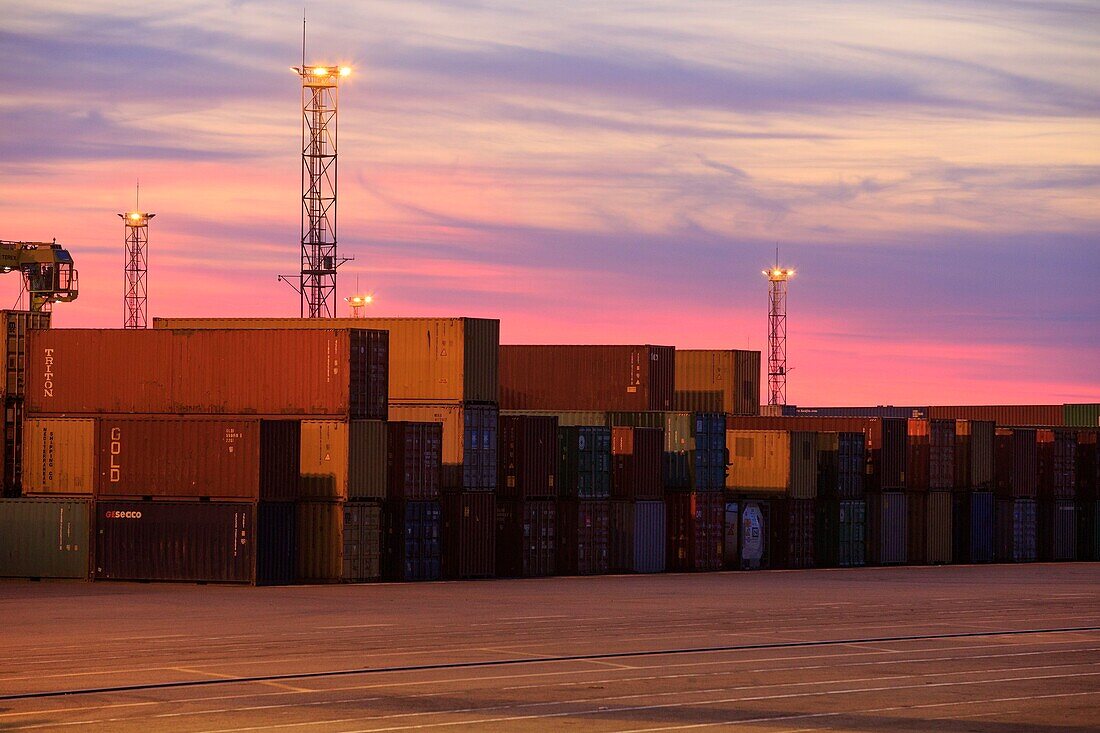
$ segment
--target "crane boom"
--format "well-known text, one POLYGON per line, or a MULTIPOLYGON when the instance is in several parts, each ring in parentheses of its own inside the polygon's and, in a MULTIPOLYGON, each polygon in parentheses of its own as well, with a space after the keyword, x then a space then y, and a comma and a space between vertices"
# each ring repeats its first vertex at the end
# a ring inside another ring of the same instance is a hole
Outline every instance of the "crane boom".
POLYGON ((78 275, 69 252, 55 242, 27 242, 0 240, 0 273, 19 271, 23 277, 26 289, 30 296, 30 311, 42 311, 55 302, 69 302, 75 300, 78 294, 78 275))

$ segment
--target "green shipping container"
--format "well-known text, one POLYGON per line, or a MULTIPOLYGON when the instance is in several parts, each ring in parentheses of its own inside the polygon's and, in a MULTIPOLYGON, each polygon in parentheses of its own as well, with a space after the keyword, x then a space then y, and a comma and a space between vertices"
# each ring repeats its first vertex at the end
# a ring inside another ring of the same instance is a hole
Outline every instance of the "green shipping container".
POLYGON ((51 578, 88 578, 90 563, 89 544, 91 537, 89 524, 91 504, 87 500, 51 498, 17 498, 0 500, 0 577, 51 578))
POLYGON ((1091 404, 1086 403, 1082 404, 1063 404, 1063 421, 1066 426, 1079 427, 1100 427, 1100 403, 1095 403, 1091 404))

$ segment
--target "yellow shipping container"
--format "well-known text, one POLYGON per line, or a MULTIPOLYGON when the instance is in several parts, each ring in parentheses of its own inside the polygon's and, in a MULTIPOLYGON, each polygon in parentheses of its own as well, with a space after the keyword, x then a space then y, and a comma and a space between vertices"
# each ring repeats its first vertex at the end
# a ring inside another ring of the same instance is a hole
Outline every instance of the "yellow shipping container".
POLYGON ((676 349, 675 357, 674 410, 720 412, 738 415, 756 415, 759 409, 760 369, 760 352, 739 350, 708 350, 676 349))
POLYGON ((302 498, 338 500, 348 498, 348 423, 344 421, 302 421, 301 432, 301 480, 300 487, 302 498))
POLYGON ((435 403, 458 401, 498 402, 498 388, 499 320, 467 318, 385 318, 287 319, 265 318, 242 319, 222 318, 189 319, 185 318, 154 318, 154 329, 259 329, 350 328, 389 330, 389 399, 408 402, 435 403))
POLYGON ((789 431, 769 430, 730 430, 725 433, 730 464, 726 480, 726 489, 745 492, 782 493, 786 491, 790 480, 790 435, 789 431))
POLYGON ((96 455, 95 445, 96 425, 95 419, 51 418, 27 418, 23 426, 23 493, 27 495, 61 494, 78 495, 91 495, 94 491, 96 455))

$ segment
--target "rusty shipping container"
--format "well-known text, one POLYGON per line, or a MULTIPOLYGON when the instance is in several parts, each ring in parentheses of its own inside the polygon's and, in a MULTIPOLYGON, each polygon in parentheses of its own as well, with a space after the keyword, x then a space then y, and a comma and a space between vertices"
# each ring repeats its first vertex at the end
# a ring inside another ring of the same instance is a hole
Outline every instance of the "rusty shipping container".
POLYGON ((727 446, 730 464, 725 484, 726 490, 738 493, 763 493, 799 499, 815 498, 817 494, 818 464, 816 434, 804 431, 754 430, 727 430, 727 446))
POLYGON ((953 560, 958 563, 986 563, 994 561, 994 510, 995 502, 993 493, 988 490, 954 494, 953 529, 954 536, 953 549, 953 560))
POLYGON ((866 504, 865 500, 839 499, 820 499, 816 500, 817 520, 814 537, 816 546, 815 559, 818 567, 860 567, 866 564, 866 504))
POLYGON ((1063 419, 1062 424, 1067 426, 1093 428, 1100 428, 1100 403, 1088 403, 1086 404, 1067 404, 1063 405, 1063 419))
POLYGON ((27 338, 29 332, 51 328, 51 313, 13 310, 1 310, 0 319, 3 323, 2 363, 5 369, 5 376, 0 388, 0 397, 21 399, 25 396, 27 372, 27 338))
POLYGON ((386 419, 387 333, 372 330, 212 331, 55 329, 30 332, 28 340, 27 410, 40 415, 113 413, 202 414, 274 416, 337 416, 364 419, 386 419))
POLYGON ((498 409, 495 405, 466 403, 440 404, 436 405, 397 403, 390 405, 390 419, 423 422, 434 422, 442 424, 442 492, 493 491, 497 488, 498 468, 498 409))
POLYGON ((908 514, 907 495, 903 492, 882 492, 867 495, 867 534, 868 540, 867 559, 870 564, 882 565, 905 564, 908 560, 908 514))
POLYGON ((386 504, 384 515, 383 555, 384 578, 395 581, 430 581, 441 579, 441 509, 438 501, 391 501, 386 504))
POLYGON ((609 498, 611 490, 611 428, 606 427, 568 426, 558 428, 558 443, 559 459, 557 471, 558 495, 563 498, 598 499, 609 498))
POLYGON ((1039 560, 1054 562, 1073 561, 1077 559, 1077 532, 1078 528, 1076 502, 1072 499, 1052 499, 1040 499, 1037 503, 1037 552, 1039 560))
POLYGON ((858 499, 864 496, 864 478, 866 467, 864 444, 865 438, 861 432, 816 432, 817 472, 817 497, 829 499, 858 499))
POLYGON ((559 499, 557 511, 557 572, 562 575, 592 575, 608 573, 609 568, 609 557, 610 507, 608 499, 559 499))
POLYGON ((444 579, 490 578, 495 576, 496 497, 493 492, 475 491, 445 494, 441 497, 442 517, 442 571, 444 579))
POLYGON ((535 577, 550 576, 556 574, 557 536, 557 501, 552 499, 530 500, 498 499, 496 505, 496 573, 498 577, 535 577))
POLYGON ((392 421, 386 424, 387 466, 388 485, 387 498, 392 501, 406 501, 415 500, 428 501, 438 499, 442 484, 442 423, 392 421))
POLYGON ((1063 405, 989 405, 987 406, 931 406, 927 415, 931 418, 976 420, 994 421, 998 427, 1005 426, 1059 426, 1063 424, 1063 405))
POLYGON ((1038 445, 1036 431, 1032 429, 1021 429, 997 428, 995 436, 995 486, 997 495, 1002 498, 1035 498, 1037 494, 1038 473, 1037 458, 1038 445))
POLYGON ((137 417, 105 415, 97 419, 96 444, 97 469, 95 491, 98 498, 168 498, 252 501, 263 500, 293 501, 297 498, 299 465, 296 459, 300 438, 300 422, 291 420, 268 421, 251 418, 220 418, 145 416, 137 417))
POLYGON ((564 345, 514 346, 500 347, 500 406, 505 409, 560 410, 621 410, 625 411, 672 410, 675 358, 672 346, 582 346, 564 345))
POLYGON ((1069 429, 1039 429, 1036 433, 1038 443, 1036 452, 1038 481, 1037 492, 1039 497, 1045 499, 1073 499, 1076 491, 1076 467, 1077 431, 1069 429))
POLYGON ((387 423, 376 420, 305 420, 301 422, 299 456, 300 476, 299 489, 301 497, 308 500, 333 501, 386 498, 388 490, 387 423))
POLYGON ((610 502, 609 539, 609 568, 611 572, 630 573, 659 573, 664 571, 666 566, 666 514, 667 508, 664 500, 637 501, 617 499, 610 502))
POLYGON ((675 377, 673 410, 725 413, 739 415, 757 415, 759 410, 760 386, 760 352, 735 350, 686 350, 676 349, 675 354, 675 377))
POLYGON ((514 415, 501 417, 498 429, 498 495, 503 498, 518 499, 554 498, 558 495, 557 476, 560 455, 557 417, 514 415))
POLYGON ((785 498, 772 502, 771 545, 772 567, 795 569, 811 568, 816 566, 815 551, 815 532, 817 520, 817 510, 816 499, 794 498, 785 498))
POLYGON ((389 373, 395 376, 389 382, 389 398, 396 401, 434 403, 470 401, 477 402, 498 402, 497 368, 499 341, 499 319, 460 318, 353 318, 318 319, 242 318, 153 318, 153 329, 208 330, 212 329, 247 330, 346 329, 374 329, 389 332, 389 373))
POLYGON ((626 499, 661 499, 664 495, 663 470, 663 428, 625 427, 612 427, 612 464, 611 497, 626 499))
POLYGON ((287 583, 292 579, 295 536, 293 521, 294 504, 288 502, 267 504, 222 502, 98 501, 95 505, 95 580, 141 580, 259 584, 287 583))
POLYGON ((997 498, 995 505, 994 525, 995 537, 994 554, 996 562, 1034 562, 1037 558, 1037 508, 1035 498, 997 498))
POLYGON ((681 572, 721 570, 725 558, 723 552, 725 501, 723 494, 716 492, 692 492, 688 493, 673 493, 666 496, 667 559, 666 566, 669 571, 681 572))
POLYGON ((341 581, 351 583, 377 581, 382 577, 382 505, 375 501, 349 501, 343 505, 343 515, 341 571, 341 581))
POLYGON ((46 498, 17 498, 0 500, 0 577, 45 578, 88 578, 90 569, 90 555, 92 505, 87 499, 50 497, 46 498))
POLYGON ((29 496, 54 495, 83 495, 90 496, 94 493, 97 478, 96 461, 96 420, 89 418, 26 418, 23 425, 23 494, 29 496))

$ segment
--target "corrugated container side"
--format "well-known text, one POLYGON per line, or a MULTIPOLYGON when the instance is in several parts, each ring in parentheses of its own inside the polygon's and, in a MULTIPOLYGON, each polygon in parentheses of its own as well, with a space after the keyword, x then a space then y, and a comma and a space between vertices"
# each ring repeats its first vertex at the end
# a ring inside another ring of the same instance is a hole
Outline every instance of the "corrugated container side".
POLYGON ((954 497, 953 531, 955 538, 953 546, 954 561, 960 563, 986 563, 994 561, 994 495, 989 491, 977 492, 956 493, 954 497))
POLYGON ((301 466, 301 422, 296 420, 263 420, 260 424, 260 499, 264 501, 293 501, 298 499, 300 494, 301 466))
POLYGON ((329 583, 341 581, 343 572, 344 519, 345 502, 309 500, 297 503, 297 537, 298 541, 297 580, 303 583, 329 583))
POLYGON ((296 581, 297 537, 296 505, 293 501, 264 502, 256 504, 255 550, 256 556, 256 569, 255 584, 260 585, 286 585, 296 581))
POLYGON ((500 417, 526 415, 557 418, 559 426, 608 426, 607 413, 602 411, 568 410, 525 410, 500 410, 500 417))
POLYGON ((1098 485, 1100 485, 1100 451, 1098 451, 1098 434, 1094 432, 1079 431, 1077 436, 1075 476, 1076 483, 1075 490, 1075 497, 1082 500, 1092 500, 1098 498, 1098 485))
POLYGON ((98 501, 95 505, 95 579, 100 580, 145 580, 201 582, 256 583, 256 553, 259 536, 256 530, 256 503, 161 501, 98 501))
POLYGON ((1077 559, 1077 528, 1076 505, 1074 499, 1042 499, 1037 502, 1038 520, 1038 559, 1050 562, 1073 561, 1077 559))
POLYGON ((479 319, 468 318, 463 319, 466 332, 464 355, 464 400, 497 403, 499 399, 499 339, 500 321, 496 319, 479 319))
POLYGON ((391 420, 402 420, 440 423, 442 427, 442 492, 491 491, 497 489, 498 465, 498 409, 493 405, 466 403, 441 404, 435 405, 395 403, 390 405, 391 420))
POLYGON ((1037 464, 1037 438, 1035 429, 1018 429, 997 428, 995 438, 995 451, 996 491, 999 497, 1008 498, 1034 498, 1037 494, 1038 469, 1037 464))
POLYGON ((720 570, 724 563, 724 554, 723 550, 725 501, 723 495, 717 492, 670 493, 666 497, 667 569, 675 572, 720 570))
POLYGON ((773 502, 772 540, 772 567, 796 569, 811 568, 816 566, 815 537, 817 514, 816 500, 811 498, 787 498, 773 502))
POLYGON ((968 485, 977 491, 993 490, 995 479, 995 423, 991 421, 970 420, 969 424, 970 428, 970 480, 968 485))
POLYGON ((27 410, 41 415, 124 414, 214 414, 270 416, 320 416, 386 419, 385 372, 385 331, 354 330, 236 331, 186 331, 107 329, 50 329, 29 332, 27 410))
POLYGON ((1063 405, 1063 424, 1067 426, 1084 427, 1095 428, 1100 427, 1100 403, 1067 404, 1063 405))
POLYGON ((496 506, 496 572, 498 577, 538 577, 554 575, 556 571, 557 539, 557 504, 555 500, 529 500, 525 501, 498 499, 496 506))
POLYGON ((556 417, 524 416, 507 416, 500 418, 498 456, 499 464, 498 495, 516 499, 539 498, 555 498, 559 492, 556 479, 559 460, 558 423, 556 417))
POLYGON ((347 421, 327 420, 309 420, 301 422, 300 457, 300 492, 303 499, 335 501, 348 498, 349 425, 347 421))
POLYGON ((930 436, 929 459, 929 481, 928 486, 930 490, 948 490, 957 486, 956 482, 955 465, 957 428, 955 420, 933 420, 929 422, 930 436))
POLYGON ((438 580, 441 576, 441 509, 438 501, 391 501, 386 504, 383 515, 383 559, 384 577, 394 581, 425 581, 438 580))
POLYGON ((616 498, 639 499, 658 499, 664 495, 663 471, 663 430, 659 428, 629 427, 614 427, 612 431, 612 472, 611 495, 616 498))
POLYGON ((382 572, 382 505, 374 501, 351 501, 343 505, 344 520, 342 537, 341 580, 345 582, 367 582, 380 580, 382 572))
POLYGON ((732 411, 734 415, 758 415, 760 411, 761 379, 761 352, 740 350, 735 352, 736 356, 736 381, 738 392, 735 407, 732 411))
POLYGON ((565 575, 594 575, 608 572, 610 543, 610 504, 609 500, 561 499, 558 504, 558 526, 557 531, 558 543, 557 568, 559 573, 565 575))
POLYGON ((1077 536, 1077 559, 1083 561, 1100 561, 1100 501, 1077 499, 1076 504, 1076 512, 1078 521, 1077 536))
POLYGON ((53 578, 87 578, 90 570, 89 544, 92 540, 91 524, 92 506, 88 500, 52 498, 17 498, 0 500, 0 577, 53 578))
POLYGON ((1011 499, 997 498, 995 508, 995 559, 999 562, 1028 562, 1037 560, 1037 509, 1035 500, 1031 498, 1019 498, 1011 499))
POLYGON ((928 414, 930 418, 977 420, 993 421, 999 426, 1052 426, 1061 425, 1063 420, 1063 405, 989 405, 987 406, 930 406, 928 414))
POLYGON ((22 479, 22 462, 24 411, 24 401, 20 398, 5 397, 0 404, 2 423, 0 427, 0 470, 3 480, 0 496, 9 497, 17 497, 21 495, 22 479))
POLYGON ((387 498, 393 501, 406 501, 413 500, 430 501, 438 498, 441 490, 442 458, 442 425, 438 423, 428 423, 398 421, 386 423, 385 449, 386 453, 387 498))
POLYGON ((347 427, 347 499, 352 500, 379 500, 387 497, 389 491, 388 448, 387 432, 389 423, 377 420, 351 420, 347 427))
POLYGON ((927 497, 925 492, 908 492, 906 497, 907 519, 907 564, 922 565, 927 563, 927 533, 926 529, 927 513, 927 497))
POLYGON ((928 411, 926 407, 865 406, 831 406, 817 407, 784 405, 782 409, 782 415, 789 417, 824 417, 831 418, 866 417, 912 419, 927 419, 928 411))
POLYGON ((559 459, 557 471, 558 495, 563 498, 604 499, 611 497, 611 427, 558 427, 558 441, 559 459))
POLYGON ((1061 429, 1042 429, 1037 431, 1037 468, 1038 480, 1037 493, 1040 498, 1073 499, 1075 495, 1076 487, 1076 465, 1077 431, 1061 429))
POLYGON ((818 465, 816 449, 816 433, 799 431, 790 433, 790 475, 789 496, 793 499, 814 499, 817 495, 818 465))
POLYGON ((735 352, 730 350, 688 350, 676 349, 675 354, 675 375, 674 410, 686 411, 736 412, 736 365, 735 352))
POLYGON ((496 497, 492 492, 477 491, 445 494, 441 497, 443 554, 442 570, 444 579, 485 578, 494 577, 495 571, 496 497))
POLYGON ((907 441, 908 445, 906 467, 905 485, 912 491, 925 491, 929 488, 930 438, 930 429, 929 420, 909 419, 907 423, 907 441))
POLYGON ((21 399, 25 396, 27 364, 27 335, 30 330, 47 329, 51 326, 51 313, 13 310, 2 310, 0 316, 4 326, 4 336, 0 346, 4 350, 0 362, 4 365, 5 377, 0 386, 0 397, 21 399))
POLYGON ((663 500, 634 502, 634 525, 633 572, 642 573, 657 573, 664 572, 666 565, 666 518, 667 507, 663 500))
POLYGON ((728 430, 727 435, 727 446, 730 464, 725 489, 742 492, 761 492, 783 494, 790 484, 791 452, 791 433, 779 430, 728 430))
POLYGON ((883 492, 867 495, 867 508, 868 562, 879 565, 904 564, 908 561, 908 516, 907 495, 902 492, 883 492))
POLYGON ((951 491, 931 491, 925 497, 925 562, 932 565, 943 564, 950 564, 953 560, 953 499, 951 491))
POLYGON ((96 452, 95 448, 96 426, 94 419, 48 418, 26 418, 23 425, 23 493, 30 496, 52 494, 91 495, 94 491, 96 475, 96 452))

